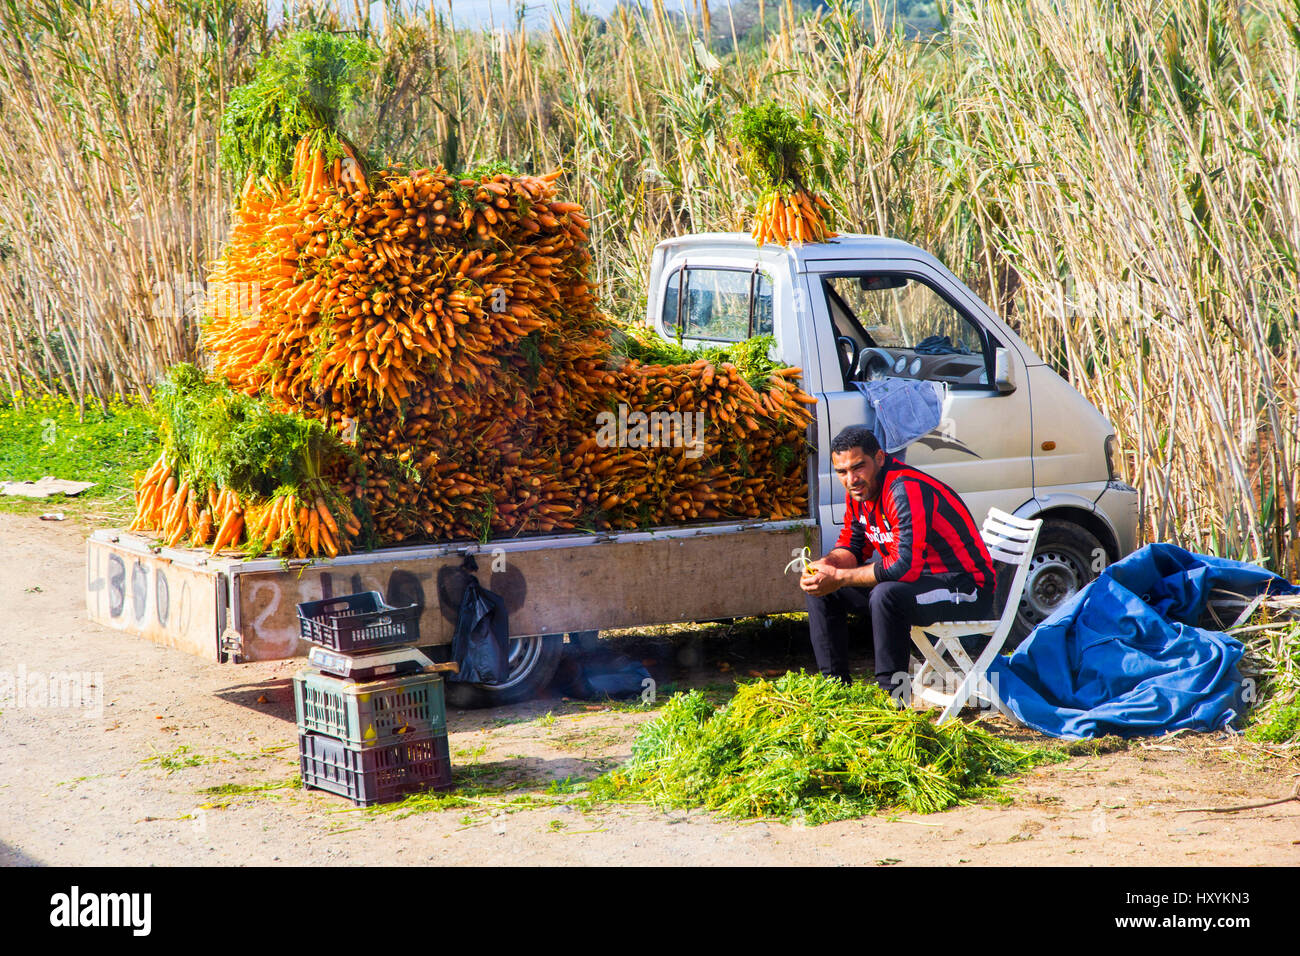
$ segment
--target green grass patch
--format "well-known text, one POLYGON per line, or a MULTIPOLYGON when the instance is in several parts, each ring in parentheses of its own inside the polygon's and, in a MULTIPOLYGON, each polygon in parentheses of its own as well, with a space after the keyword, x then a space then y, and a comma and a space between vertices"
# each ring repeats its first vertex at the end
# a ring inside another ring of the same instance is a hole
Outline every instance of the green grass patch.
POLYGON ((218 754, 203 754, 193 750, 190 746, 182 744, 169 753, 154 752, 151 756, 144 758, 143 763, 153 763, 170 774, 176 771, 206 764, 225 762, 239 760, 255 760, 265 754, 242 754, 227 750, 218 754))
POLYGON ((731 701, 716 709, 698 690, 671 698, 657 718, 644 725, 633 745, 631 758, 623 767, 594 780, 589 789, 590 801, 646 802, 668 808, 702 808, 730 817, 796 819, 815 825, 898 808, 927 814, 996 792, 1002 779, 1042 763, 1065 759, 1050 751, 1023 747, 956 720, 939 727, 923 712, 898 709, 888 695, 872 684, 842 685, 819 676, 793 672, 773 681, 761 680, 739 684, 731 701))
POLYGON ((1254 742, 1269 743, 1290 743, 1300 741, 1300 700, 1286 705, 1275 707, 1260 714, 1256 722, 1247 731, 1246 737, 1254 742))
POLYGON ((1115 752, 1127 751, 1131 746, 1133 741, 1112 734, 1099 738, 1072 740, 1054 740, 1046 743, 1046 749, 1056 752, 1066 757, 1083 756, 1100 756, 1115 752))
POLYGON ((525 810, 549 808, 563 804, 568 800, 553 798, 541 793, 512 791, 481 787, 461 787, 452 792, 428 791, 407 796, 401 801, 373 806, 367 809, 367 815, 374 816, 393 814, 398 819, 425 813, 459 809, 470 811, 464 821, 467 825, 480 816, 502 812, 511 813, 525 810))
POLYGON ((179 770, 190 768, 208 763, 218 762, 222 760, 222 756, 206 755, 195 752, 187 745, 181 745, 169 753, 156 753, 142 761, 148 763, 154 763, 161 769, 166 771, 169 775, 179 770))
POLYGON ((59 510, 68 504, 97 505, 127 496, 126 513, 131 510, 132 475, 147 468, 158 453, 158 427, 149 409, 136 400, 113 399, 105 410, 96 404, 79 409, 74 399, 63 396, 0 395, 0 481, 35 481, 47 475, 67 480, 96 482, 94 487, 73 498, 57 495, 43 500, 0 496, 0 510, 21 513, 59 510))
POLYGON ((280 791, 304 790, 300 775, 296 774, 289 779, 252 784, 240 784, 228 783, 200 789, 197 793, 209 798, 200 805, 203 809, 223 810, 229 807, 240 797, 256 797, 274 799, 280 799, 286 795, 280 791))
POLYGON ((1258 682, 1256 705, 1249 715, 1246 737, 1252 741, 1275 744, 1300 743, 1300 603, 1292 596, 1269 598, 1238 635, 1247 642, 1242 671, 1258 682))
POLYGON ((303 789, 300 775, 295 775, 287 779, 279 781, 271 781, 253 784, 239 784, 229 783, 203 788, 197 791, 199 794, 212 796, 225 797, 256 794, 283 789, 303 789))
POLYGON ((497 764, 453 766, 453 788, 448 792, 427 791, 410 795, 399 801, 365 808, 369 817, 393 814, 399 819, 418 814, 456 809, 469 810, 464 821, 468 826, 481 816, 559 806, 573 801, 572 795, 584 784, 571 778, 553 782, 543 789, 540 782, 515 779, 501 780, 509 772, 497 764))

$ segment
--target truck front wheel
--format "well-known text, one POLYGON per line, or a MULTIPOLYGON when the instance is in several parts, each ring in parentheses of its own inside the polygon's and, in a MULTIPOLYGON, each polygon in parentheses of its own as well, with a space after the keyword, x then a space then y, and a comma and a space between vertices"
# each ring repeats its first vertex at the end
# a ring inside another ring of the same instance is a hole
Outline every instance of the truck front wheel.
MULTIPOLYGON (((1006 644, 1007 649, 1014 648, 1038 625, 1097 576, 1098 556, 1104 557, 1106 553, 1099 540, 1090 532, 1076 524, 1061 519, 1045 519, 1028 571, 1015 622, 1006 644)), ((1004 607, 1013 574, 1005 565, 999 565, 999 607, 1004 607)))
POLYGON ((498 685, 485 685, 446 681, 446 697, 449 705, 462 709, 508 705, 531 699, 544 691, 553 679, 563 654, 563 635, 553 634, 511 639, 509 647, 510 672, 506 681, 498 685))

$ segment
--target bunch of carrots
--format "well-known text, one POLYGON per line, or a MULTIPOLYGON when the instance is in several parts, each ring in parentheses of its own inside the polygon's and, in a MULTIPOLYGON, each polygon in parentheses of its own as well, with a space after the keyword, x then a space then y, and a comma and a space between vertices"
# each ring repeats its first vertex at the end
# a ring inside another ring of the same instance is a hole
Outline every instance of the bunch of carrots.
POLYGON ((228 242, 210 277, 214 296, 202 339, 216 369, 236 389, 325 425, 355 445, 356 459, 321 476, 321 494, 241 499, 217 489, 184 489, 162 462, 140 484, 135 528, 156 530, 165 542, 311 557, 347 552, 352 547, 568 531, 635 528, 683 521, 792 516, 806 512, 805 448, 812 398, 797 387, 798 369, 784 369, 753 386, 730 364, 649 365, 616 357, 610 344, 615 325, 598 310, 589 271, 588 221, 578 205, 557 197, 558 174, 455 177, 440 169, 387 169, 364 177, 350 152, 332 161, 300 142, 292 183, 248 182, 228 242), (703 448, 675 444, 620 447, 596 442, 599 415, 622 405, 648 413, 703 414, 703 448), (255 311, 227 307, 251 297, 219 296, 234 282, 257 290, 255 311), (214 530, 203 531, 204 502, 214 530))
POLYGON ((740 167, 750 179, 758 198, 752 234, 758 246, 770 241, 782 244, 825 241, 837 234, 829 230, 825 217, 831 207, 809 189, 808 184, 819 178, 825 181, 825 140, 815 116, 794 113, 773 99, 759 104, 741 107, 733 119, 740 167))
POLYGON ((260 502, 246 500, 229 489, 221 489, 212 483, 203 488, 175 474, 161 455, 136 486, 137 514, 129 530, 153 530, 170 547, 210 548, 212 556, 227 548, 235 548, 243 538, 259 543, 258 552, 275 548, 276 553, 303 558, 316 555, 336 556, 352 551, 352 542, 361 534, 361 522, 353 513, 341 525, 330 510, 323 495, 308 503, 291 491, 260 502))
POLYGON ((774 242, 780 245, 788 245, 793 242, 824 242, 838 234, 828 229, 823 212, 831 208, 824 200, 802 188, 796 188, 787 195, 775 190, 767 199, 759 202, 751 233, 759 247, 768 242, 774 242))

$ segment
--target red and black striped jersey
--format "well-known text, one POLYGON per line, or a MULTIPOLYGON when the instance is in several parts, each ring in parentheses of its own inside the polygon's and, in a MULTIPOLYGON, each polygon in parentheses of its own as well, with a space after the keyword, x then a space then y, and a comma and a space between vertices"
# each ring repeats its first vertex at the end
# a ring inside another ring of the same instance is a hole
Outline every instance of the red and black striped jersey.
POLYGON ((875 501, 859 503, 846 495, 847 510, 844 527, 835 546, 851 551, 861 567, 873 551, 878 556, 874 563, 876 581, 915 581, 922 575, 965 571, 974 577, 977 588, 991 587, 996 579, 992 559, 966 506, 948 485, 887 455, 880 478, 882 487, 875 501))

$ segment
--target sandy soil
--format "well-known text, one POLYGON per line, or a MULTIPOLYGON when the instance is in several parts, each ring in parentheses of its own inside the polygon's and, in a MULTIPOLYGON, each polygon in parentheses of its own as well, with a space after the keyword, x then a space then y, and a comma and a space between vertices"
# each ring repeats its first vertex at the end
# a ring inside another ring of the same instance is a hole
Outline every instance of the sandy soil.
MULTIPOLYGON (((637 727, 652 712, 552 698, 512 708, 449 713, 449 736, 458 778, 492 788, 477 804, 404 816, 355 810, 344 798, 283 786, 297 771, 291 676, 301 661, 220 666, 89 623, 83 601, 84 521, 45 523, 25 515, 0 514, 0 545, 7 560, 0 569, 0 680, 6 675, 89 671, 102 676, 102 713, 90 708, 4 704, 0 732, 0 864, 532 864, 785 864, 930 865, 1040 863, 1092 865, 1300 864, 1300 802, 1230 814, 1177 811, 1249 803, 1287 796, 1300 773, 1300 757, 1220 734, 1153 740, 1039 769, 1009 786, 1003 798, 928 816, 900 814, 810 828, 773 822, 737 824, 696 812, 663 812, 635 805, 587 812, 546 791, 552 780, 590 777, 626 758, 637 727), (229 784, 270 785, 275 789, 219 795, 204 790, 229 784)), ((756 672, 811 665, 805 644, 794 635, 728 640, 723 627, 691 637, 622 639, 621 648, 647 660, 661 687, 715 685, 756 672)))

